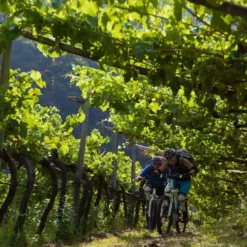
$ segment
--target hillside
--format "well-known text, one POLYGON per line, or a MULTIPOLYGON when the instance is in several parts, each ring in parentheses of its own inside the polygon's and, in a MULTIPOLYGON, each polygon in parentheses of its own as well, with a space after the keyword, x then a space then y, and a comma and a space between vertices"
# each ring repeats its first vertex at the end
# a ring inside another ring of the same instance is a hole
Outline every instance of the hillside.
MULTIPOLYGON (((81 92, 79 88, 74 85, 70 84, 67 74, 71 73, 73 64, 85 64, 91 67, 96 67, 97 64, 87 59, 80 58, 72 55, 67 55, 54 59, 44 56, 37 48, 37 43, 29 41, 25 39, 19 39, 13 42, 11 66, 12 69, 16 69, 20 68, 23 71, 27 72, 32 70, 36 70, 42 73, 43 78, 47 83, 47 87, 42 90, 43 95, 40 98, 40 104, 44 106, 54 106, 58 108, 62 117, 64 118, 71 114, 77 113, 80 105, 67 99, 69 95, 81 96, 81 92)), ((89 128, 88 132, 97 127, 104 133, 109 133, 104 129, 96 124, 107 117, 107 113, 100 110, 100 109, 91 107, 89 115, 89 128)), ((77 128, 74 132, 75 135, 78 139, 80 136, 80 128, 77 128)))

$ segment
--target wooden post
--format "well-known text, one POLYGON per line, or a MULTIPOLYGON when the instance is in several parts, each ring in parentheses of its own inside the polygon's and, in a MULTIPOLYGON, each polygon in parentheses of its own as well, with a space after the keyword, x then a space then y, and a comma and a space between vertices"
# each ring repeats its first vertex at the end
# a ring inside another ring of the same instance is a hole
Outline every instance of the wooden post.
MULTIPOLYGON (((132 160, 131 175, 131 183, 132 181, 131 194, 134 195, 135 195, 135 179, 136 173, 135 175, 136 168, 135 164, 136 160, 136 150, 135 141, 132 142, 131 155, 132 160)), ((130 199, 130 215, 129 222, 131 226, 134 226, 135 220, 135 216, 134 218, 135 212, 135 208, 136 202, 134 198, 135 197, 131 198, 130 199)))
POLYGON ((136 175, 135 172, 136 168, 135 170, 136 166, 135 168, 136 156, 136 148, 135 141, 133 141, 132 146, 132 155, 131 153, 132 159, 132 163, 131 176, 132 186, 131 190, 132 194, 135 194, 135 180, 134 180, 136 175))
MULTIPOLYGON (((9 42, 7 45, 6 49, 3 54, 2 57, 1 65, 0 78, 0 87, 3 86, 8 87, 9 83, 9 75, 11 60, 12 42, 9 42)), ((3 149, 4 137, 4 129, 0 130, 0 151, 3 149)), ((0 171, 1 169, 1 159, 0 161, 0 171)), ((6 18, 5 14, 4 16, 4 20, 6 18)))
MULTIPOLYGON (((78 161, 76 167, 76 172, 75 176, 78 181, 80 181, 82 177, 82 169, 84 161, 85 150, 86 142, 87 131, 88 127, 89 109, 89 100, 85 100, 88 105, 86 108, 84 114, 85 112, 86 117, 83 123, 82 124, 82 128, 80 146, 79 150, 78 161)), ((80 221, 79 218, 80 198, 80 187, 81 187, 80 183, 75 183, 74 188, 74 196, 75 216, 75 228, 78 229, 80 221)))
MULTIPOLYGON (((111 179, 111 185, 115 190, 117 187, 117 160, 114 160, 113 163, 113 171, 111 179)), ((118 150, 118 135, 117 133, 113 133, 113 141, 112 152, 115 154, 117 154, 118 150)))

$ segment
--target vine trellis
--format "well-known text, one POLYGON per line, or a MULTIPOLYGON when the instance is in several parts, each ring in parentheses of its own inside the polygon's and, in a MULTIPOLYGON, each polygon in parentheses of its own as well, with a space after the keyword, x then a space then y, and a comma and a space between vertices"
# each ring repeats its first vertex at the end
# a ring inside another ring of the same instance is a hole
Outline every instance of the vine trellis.
MULTIPOLYGON (((135 226, 138 224, 140 205, 145 203, 145 199, 141 196, 139 192, 132 193, 124 191, 124 188, 114 188, 110 185, 108 185, 105 179, 102 175, 97 175, 90 178, 87 171, 83 169, 81 181, 75 180, 75 170, 73 165, 66 165, 56 156, 53 155, 47 158, 43 158, 40 162, 40 165, 46 169, 49 173, 52 184, 48 202, 41 216, 37 230, 37 234, 41 235, 45 228, 48 216, 53 209, 54 211, 54 204, 57 197, 59 196, 59 201, 57 211, 57 220, 58 224, 57 231, 58 238, 61 228, 61 224, 63 216, 63 211, 66 199, 67 191, 67 181, 72 180, 76 183, 84 184, 84 188, 81 194, 79 216, 80 227, 85 229, 87 224, 90 208, 94 206, 98 206, 104 195, 104 199, 107 206, 114 197, 113 210, 112 215, 114 218, 120 208, 120 204, 123 204, 125 218, 127 223, 131 226, 135 226), (58 178, 61 177, 61 189, 58 188, 58 178), (97 191, 93 206, 92 204, 94 197, 93 193, 94 189, 97 191), (130 207, 134 205, 134 209, 130 207)), ((25 155, 18 153, 13 153, 9 152, 4 149, 4 150, 0 152, 0 158, 7 164, 10 171, 11 181, 8 193, 0 209, 0 223, 1 225, 6 217, 7 212, 15 196, 18 184, 17 177, 18 171, 21 167, 25 168, 27 176, 26 189, 23 196, 19 210, 19 214, 14 227, 14 233, 16 234, 23 230, 29 201, 33 191, 35 180, 35 172, 30 160, 25 155)))

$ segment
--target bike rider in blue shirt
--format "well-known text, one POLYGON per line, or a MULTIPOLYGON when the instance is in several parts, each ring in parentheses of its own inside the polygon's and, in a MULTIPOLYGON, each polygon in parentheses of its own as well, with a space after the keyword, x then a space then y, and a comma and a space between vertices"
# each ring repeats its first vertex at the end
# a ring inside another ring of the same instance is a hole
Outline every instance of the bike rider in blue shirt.
POLYGON ((179 201, 183 211, 183 217, 185 221, 188 221, 188 214, 187 210, 185 206, 185 202, 191 186, 191 177, 192 175, 197 173, 198 172, 198 168, 188 160, 182 157, 173 149, 169 149, 164 152, 164 156, 166 159, 166 161, 162 163, 162 167, 159 167, 158 171, 162 173, 165 169, 169 168, 171 169, 171 173, 172 175, 176 175, 176 177, 174 181, 174 185, 178 190, 178 201, 179 201))
POLYGON ((146 183, 144 189, 145 197, 148 202, 152 188, 156 188, 156 193, 157 195, 161 195, 165 193, 164 192, 165 184, 167 180, 166 176, 160 176, 159 172, 157 172, 158 170, 162 165, 165 161, 165 160, 163 157, 159 156, 154 156, 152 159, 152 164, 148 165, 140 174, 137 178, 137 179, 141 181, 141 187, 143 186, 146 181, 146 183))
MULTIPOLYGON (((164 195, 164 189, 166 185, 167 179, 166 175, 164 174, 161 176, 159 169, 165 161, 164 157, 158 156, 154 156, 152 159, 152 164, 148 165, 140 174, 136 179, 137 180, 141 181, 140 190, 140 192, 144 192, 145 197, 146 201, 146 213, 148 212, 149 203, 150 197, 151 192, 153 188, 156 188, 156 195, 164 195), (144 188, 141 187, 145 186, 144 187, 144 188)), ((164 173, 168 173, 166 169, 164 173)), ((148 218, 147 214, 146 214, 147 220, 148 222, 148 218)))

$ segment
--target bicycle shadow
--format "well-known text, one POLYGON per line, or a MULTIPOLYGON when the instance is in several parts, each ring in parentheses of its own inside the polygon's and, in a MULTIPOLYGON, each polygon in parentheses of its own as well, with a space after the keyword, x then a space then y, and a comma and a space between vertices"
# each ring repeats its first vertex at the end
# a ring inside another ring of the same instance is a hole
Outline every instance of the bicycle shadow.
POLYGON ((186 238, 191 237, 193 237, 198 236, 192 232, 179 233, 175 232, 171 232, 167 234, 167 233, 162 234, 160 237, 163 238, 174 237, 179 238, 177 239, 188 237, 186 238))
POLYGON ((191 232, 182 233, 178 234, 178 233, 172 231, 171 233, 162 235, 156 235, 155 232, 147 232, 143 234, 139 235, 128 235, 120 236, 119 239, 123 240, 128 244, 125 246, 133 246, 137 247, 141 246, 141 247, 145 246, 149 247, 176 246, 179 244, 182 246, 187 247, 191 246, 190 244, 197 235, 191 232))
POLYGON ((156 238, 159 240, 159 244, 158 245, 159 247, 168 246, 176 246, 191 247, 191 244, 193 244, 195 238, 198 237, 198 234, 194 234, 193 232, 180 233, 174 232, 173 231, 168 234, 163 234, 156 238))

